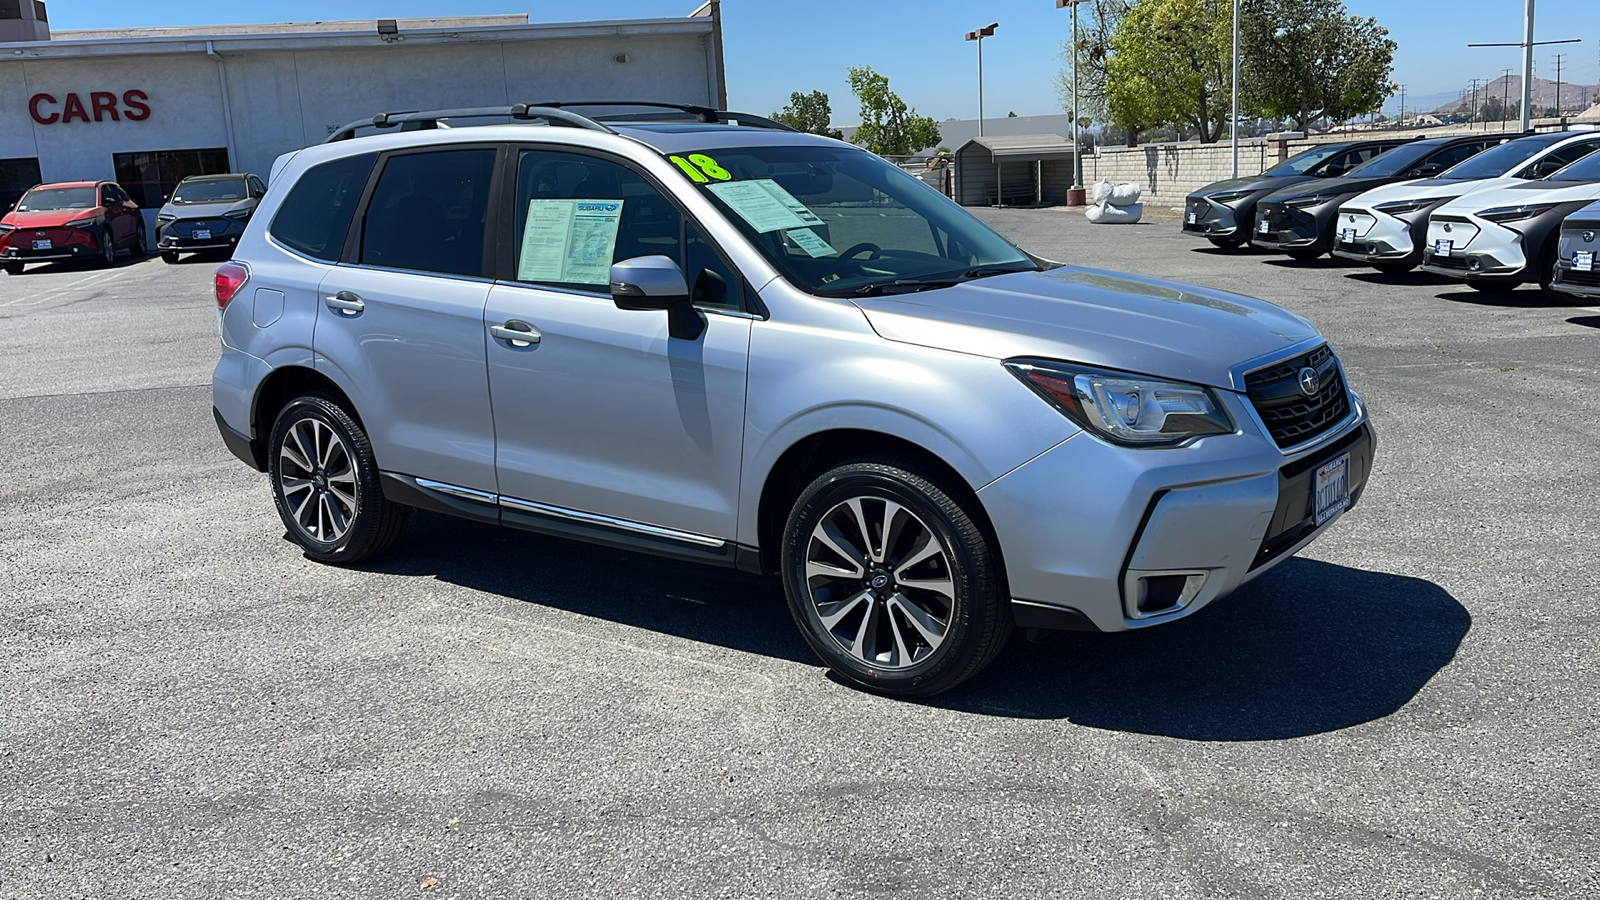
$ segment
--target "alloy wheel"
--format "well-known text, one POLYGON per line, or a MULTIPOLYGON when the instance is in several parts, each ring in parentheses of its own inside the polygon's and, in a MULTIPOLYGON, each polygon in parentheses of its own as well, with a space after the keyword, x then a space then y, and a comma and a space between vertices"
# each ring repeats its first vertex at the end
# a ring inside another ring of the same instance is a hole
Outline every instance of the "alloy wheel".
POLYGON ((305 534, 314 540, 325 544, 339 541, 349 530, 356 516, 358 488, 354 460, 338 434, 324 422, 308 417, 295 422, 284 437, 280 453, 278 480, 283 499, 294 521, 305 534))
POLYGON ((879 670, 907 669, 928 659, 946 640, 956 607, 956 588, 952 573, 950 551, 932 529, 912 511, 894 500, 872 496, 857 496, 837 504, 820 518, 807 542, 804 581, 821 626, 842 651, 857 660, 879 670))

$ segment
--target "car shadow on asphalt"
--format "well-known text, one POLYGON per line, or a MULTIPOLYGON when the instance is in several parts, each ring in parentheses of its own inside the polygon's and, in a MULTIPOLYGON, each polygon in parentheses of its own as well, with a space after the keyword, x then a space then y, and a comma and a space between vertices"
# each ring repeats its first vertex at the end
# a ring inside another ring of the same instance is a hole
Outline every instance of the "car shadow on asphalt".
POLYGON ((1480 291, 1473 289, 1437 294, 1438 299, 1475 305, 1522 309, 1551 309, 1580 308, 1594 305, 1582 298, 1564 295, 1560 298, 1549 297, 1535 286, 1523 286, 1515 289, 1500 291, 1480 291))
POLYGON ((1567 323, 1594 328, 1600 328, 1600 316, 1580 316, 1567 319, 1567 323))
POLYGON ((106 265, 95 259, 73 259, 29 264, 22 275, 13 277, 25 277, 32 274, 53 274, 76 273, 90 274, 129 267, 155 259, 155 255, 148 255, 143 257, 119 254, 110 265, 106 265))
POLYGON ((696 641, 814 666, 821 665, 798 633, 777 580, 716 567, 663 558, 418 511, 393 549, 363 569, 405 576, 423 576, 521 601, 696 641))
POLYGON ((1402 273, 1386 273, 1375 271, 1348 273, 1347 278, 1369 284, 1387 287, 1436 287, 1459 283, 1449 277, 1421 271, 1413 271, 1402 273))
POLYGON ((1471 615, 1448 592, 1429 581, 1294 558, 1216 604, 1172 625, 1118 634, 1065 633, 1043 644, 1016 640, 988 671, 932 703, 942 707, 995 716, 1067 720, 1088 727, 1201 741, 1254 741, 1287 739, 1332 731, 1383 718, 1403 708, 1432 677, 1452 661, 1471 624, 1471 615))
POLYGON ((1310 259, 1299 259, 1283 256, 1263 260, 1264 264, 1285 268, 1311 270, 1359 268, 1368 265, 1359 261, 1325 255, 1310 259))

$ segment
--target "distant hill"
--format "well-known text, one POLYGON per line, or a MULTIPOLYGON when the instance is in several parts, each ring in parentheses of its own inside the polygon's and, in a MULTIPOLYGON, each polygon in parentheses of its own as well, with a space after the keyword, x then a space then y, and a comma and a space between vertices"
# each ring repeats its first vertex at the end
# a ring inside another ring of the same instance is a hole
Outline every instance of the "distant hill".
MULTIPOLYGON (((1560 100, 1563 113, 1577 113, 1586 110, 1600 100, 1600 85, 1575 83, 1563 81, 1560 86, 1560 100)), ((1490 97, 1498 99, 1508 98, 1511 105, 1520 104, 1522 78, 1520 74, 1497 78, 1478 88, 1477 99, 1480 106, 1490 97)), ((1535 109, 1555 106, 1557 89, 1556 81, 1535 77, 1533 81, 1533 105, 1535 109)), ((1435 114, 1467 113, 1472 103, 1473 93, 1468 85, 1465 97, 1444 100, 1431 111, 1435 114)), ((1425 99, 1435 101, 1437 95, 1425 99)))

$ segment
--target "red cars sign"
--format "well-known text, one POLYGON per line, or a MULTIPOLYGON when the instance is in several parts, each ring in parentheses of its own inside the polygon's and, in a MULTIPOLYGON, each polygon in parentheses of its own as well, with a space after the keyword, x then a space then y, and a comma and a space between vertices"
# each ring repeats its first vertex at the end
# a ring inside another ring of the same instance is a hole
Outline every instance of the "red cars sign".
POLYGON ((37 93, 30 98, 29 111, 34 121, 42 125, 62 124, 78 121, 87 123, 104 121, 108 116, 111 121, 141 121, 149 118, 151 111, 147 103, 148 95, 141 90, 134 89, 123 92, 119 98, 114 92, 96 91, 88 93, 89 102, 86 106, 79 93, 68 93, 62 101, 47 93, 37 93))

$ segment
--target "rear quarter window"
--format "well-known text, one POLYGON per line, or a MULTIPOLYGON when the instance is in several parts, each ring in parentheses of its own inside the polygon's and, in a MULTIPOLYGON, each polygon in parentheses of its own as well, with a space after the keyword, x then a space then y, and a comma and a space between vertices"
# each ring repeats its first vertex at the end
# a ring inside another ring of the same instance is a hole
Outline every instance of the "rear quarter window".
POLYGON ((272 237, 289 248, 317 259, 334 262, 340 257, 354 213, 376 159, 375 153, 332 161, 310 168, 297 180, 274 216, 268 231, 272 237))

